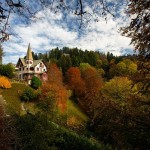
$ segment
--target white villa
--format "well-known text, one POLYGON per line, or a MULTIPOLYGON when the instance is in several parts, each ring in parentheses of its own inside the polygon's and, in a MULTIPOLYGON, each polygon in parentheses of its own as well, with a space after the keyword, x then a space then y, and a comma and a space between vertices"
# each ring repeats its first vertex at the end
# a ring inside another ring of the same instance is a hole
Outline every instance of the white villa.
POLYGON ((45 75, 46 77, 46 73, 47 69, 45 65, 42 61, 43 60, 33 60, 33 58, 31 48, 29 43, 26 56, 25 60, 24 58, 19 58, 19 59, 16 66, 18 69, 18 78, 21 80, 25 80, 29 82, 29 84, 33 76, 36 76, 42 79, 45 75))

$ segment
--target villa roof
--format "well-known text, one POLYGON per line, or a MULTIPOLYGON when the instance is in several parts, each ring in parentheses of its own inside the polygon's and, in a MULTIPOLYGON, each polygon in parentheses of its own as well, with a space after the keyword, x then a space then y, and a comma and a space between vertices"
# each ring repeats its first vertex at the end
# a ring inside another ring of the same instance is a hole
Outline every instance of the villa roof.
POLYGON ((21 62, 22 62, 23 66, 26 66, 25 59, 24 58, 20 58, 21 62))
POLYGON ((31 67, 35 67, 37 65, 42 62, 42 59, 38 60, 34 60, 32 65, 31 66, 31 67))

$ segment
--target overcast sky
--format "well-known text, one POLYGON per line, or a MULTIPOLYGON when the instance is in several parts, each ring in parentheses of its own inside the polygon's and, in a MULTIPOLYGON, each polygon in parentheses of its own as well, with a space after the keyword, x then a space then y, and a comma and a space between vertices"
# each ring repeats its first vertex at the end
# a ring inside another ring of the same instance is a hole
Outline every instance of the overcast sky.
MULTIPOLYGON (((113 53, 115 55, 131 54, 133 52, 133 48, 130 44, 130 39, 122 36, 119 31, 120 27, 124 26, 129 22, 128 18, 125 13, 126 4, 120 4, 116 14, 115 18, 109 15, 108 14, 107 23, 104 18, 99 18, 99 22, 92 21, 85 27, 79 29, 78 18, 72 14, 68 14, 67 16, 60 12, 59 14, 53 14, 50 10, 46 9, 41 11, 36 14, 37 19, 32 21, 31 23, 27 25, 22 22, 14 15, 12 15, 9 23, 12 27, 13 32, 16 33, 14 36, 10 36, 10 40, 2 44, 4 48, 5 53, 5 57, 3 59, 3 63, 10 63, 8 62, 16 63, 19 57, 24 57, 26 53, 29 42, 33 52, 38 53, 45 52, 52 49, 57 47, 61 48, 65 46, 72 48, 75 47, 81 48, 83 50, 87 49, 88 50, 98 50, 107 53, 108 51, 113 53)), ((89 7, 85 7, 86 10, 91 11, 89 7)))

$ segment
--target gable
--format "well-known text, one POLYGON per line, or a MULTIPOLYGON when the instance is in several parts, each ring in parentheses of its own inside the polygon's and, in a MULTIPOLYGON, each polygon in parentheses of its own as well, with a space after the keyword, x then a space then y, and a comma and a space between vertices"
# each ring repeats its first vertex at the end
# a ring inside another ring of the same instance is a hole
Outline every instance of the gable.
POLYGON ((19 58, 18 62, 17 63, 16 67, 21 67, 19 66, 23 67, 21 66, 26 66, 25 60, 23 58, 19 58))

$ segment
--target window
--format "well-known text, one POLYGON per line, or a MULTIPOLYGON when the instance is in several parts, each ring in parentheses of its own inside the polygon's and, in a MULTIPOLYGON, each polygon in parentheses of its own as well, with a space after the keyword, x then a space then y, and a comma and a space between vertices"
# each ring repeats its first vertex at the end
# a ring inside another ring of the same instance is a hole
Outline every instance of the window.
POLYGON ((32 67, 30 67, 30 70, 33 71, 35 69, 32 67))
POLYGON ((30 64, 32 64, 32 61, 30 61, 30 64))
POLYGON ((39 68, 37 68, 37 71, 39 71, 39 68))
POLYGON ((28 71, 28 68, 25 69, 28 71))

